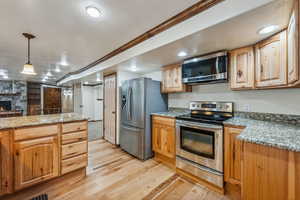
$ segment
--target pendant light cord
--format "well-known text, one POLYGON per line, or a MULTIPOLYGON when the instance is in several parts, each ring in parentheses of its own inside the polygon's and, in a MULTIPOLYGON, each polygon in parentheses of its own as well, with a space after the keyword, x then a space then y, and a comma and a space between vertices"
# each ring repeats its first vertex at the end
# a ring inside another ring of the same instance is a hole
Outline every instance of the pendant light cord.
POLYGON ((30 39, 28 37, 28 63, 26 64, 30 64, 30 39))

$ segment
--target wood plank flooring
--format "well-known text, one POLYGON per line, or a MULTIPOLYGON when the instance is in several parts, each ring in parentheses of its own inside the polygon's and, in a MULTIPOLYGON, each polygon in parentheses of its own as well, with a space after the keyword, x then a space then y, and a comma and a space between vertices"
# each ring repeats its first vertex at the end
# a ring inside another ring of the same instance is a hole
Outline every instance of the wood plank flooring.
POLYGON ((87 177, 82 176, 84 171, 78 171, 65 176, 21 191, 13 195, 2 197, 1 200, 29 200, 33 197, 40 194, 48 194, 50 200, 141 200, 215 200, 229 200, 228 197, 220 195, 201 186, 190 182, 180 177, 167 167, 151 159, 144 162, 138 160, 124 152, 120 149, 110 144, 103 140, 89 142, 89 165, 87 169, 87 177))

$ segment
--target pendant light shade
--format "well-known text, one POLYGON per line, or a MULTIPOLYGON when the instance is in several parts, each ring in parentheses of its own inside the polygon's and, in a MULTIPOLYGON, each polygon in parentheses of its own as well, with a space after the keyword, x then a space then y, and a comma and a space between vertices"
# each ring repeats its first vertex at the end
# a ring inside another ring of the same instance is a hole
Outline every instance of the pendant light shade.
POLYGON ((21 72, 22 74, 31 75, 36 75, 36 73, 34 69, 34 66, 31 64, 30 59, 30 39, 36 38, 35 37, 35 36, 31 34, 27 33, 23 33, 23 36, 28 39, 28 59, 27 63, 23 66, 23 71, 21 72))
POLYGON ((31 75, 36 75, 36 73, 34 69, 34 66, 31 64, 25 64, 23 67, 23 71, 20 73, 24 74, 31 75))

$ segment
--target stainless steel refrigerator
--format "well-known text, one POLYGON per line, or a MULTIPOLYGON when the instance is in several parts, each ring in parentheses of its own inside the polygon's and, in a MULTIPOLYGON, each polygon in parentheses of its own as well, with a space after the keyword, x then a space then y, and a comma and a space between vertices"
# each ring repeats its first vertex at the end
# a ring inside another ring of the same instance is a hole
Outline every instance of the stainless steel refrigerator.
POLYGON ((160 82, 147 78, 140 78, 136 79, 130 80, 124 82, 121 87, 121 117, 120 140, 120 144, 121 148, 130 154, 140 159, 145 160, 153 156, 152 147, 151 120, 151 113, 156 112, 166 111, 168 107, 168 100, 167 95, 161 93, 160 88, 160 82))

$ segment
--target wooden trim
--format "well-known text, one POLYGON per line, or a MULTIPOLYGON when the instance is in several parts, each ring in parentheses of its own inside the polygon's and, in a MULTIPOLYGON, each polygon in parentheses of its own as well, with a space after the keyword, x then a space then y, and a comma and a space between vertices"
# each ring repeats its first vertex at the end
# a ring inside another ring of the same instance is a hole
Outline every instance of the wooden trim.
POLYGON ((117 55, 139 44, 172 27, 198 14, 216 5, 225 0, 200 0, 199 2, 181 12, 153 28, 125 44, 101 58, 90 64, 76 71, 72 72, 69 73, 65 75, 56 82, 58 82, 62 80, 71 75, 78 74, 91 68, 117 55))

